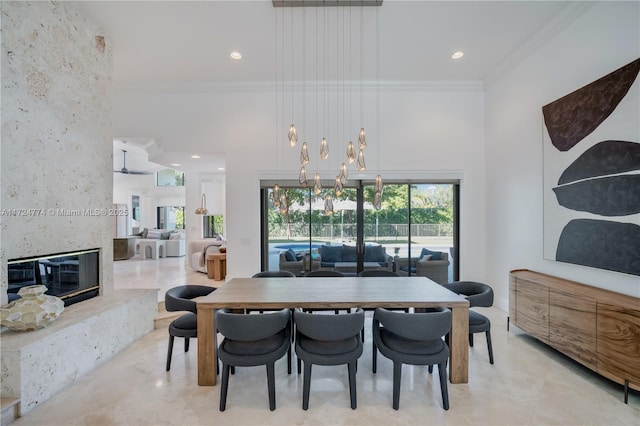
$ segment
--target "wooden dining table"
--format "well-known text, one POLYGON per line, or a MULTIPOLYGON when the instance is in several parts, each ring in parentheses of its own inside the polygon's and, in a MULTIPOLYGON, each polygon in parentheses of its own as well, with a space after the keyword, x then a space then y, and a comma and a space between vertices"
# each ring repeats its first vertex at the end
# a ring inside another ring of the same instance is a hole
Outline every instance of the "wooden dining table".
POLYGON ((385 307, 390 308, 421 308, 446 307, 452 309, 452 325, 449 342, 450 346, 449 376, 451 383, 468 383, 468 317, 469 303, 467 299, 452 292, 425 277, 310 277, 294 278, 271 277, 267 278, 234 278, 211 293, 197 300, 198 336, 198 384, 202 386, 216 386, 217 369, 215 340, 215 310, 224 308, 235 309, 273 309, 292 308, 315 309, 321 308, 344 309, 356 307, 369 308, 385 307))

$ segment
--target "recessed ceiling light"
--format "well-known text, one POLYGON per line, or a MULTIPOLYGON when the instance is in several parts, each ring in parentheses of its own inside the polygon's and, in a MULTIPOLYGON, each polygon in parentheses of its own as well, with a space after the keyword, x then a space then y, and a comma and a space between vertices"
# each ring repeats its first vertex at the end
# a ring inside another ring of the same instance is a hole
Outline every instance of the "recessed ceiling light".
POLYGON ((223 167, 218 167, 217 170, 219 171, 223 171, 226 169, 223 167))
POLYGON ((179 163, 171 163, 172 166, 177 167, 181 166, 181 164, 179 163))
POLYGON ((464 52, 460 51, 457 51, 453 53, 451 57, 453 59, 459 59, 463 57, 464 56, 464 52))
POLYGON ((196 159, 202 158, 198 155, 192 155, 191 158, 196 159))
POLYGON ((235 60, 238 60, 242 58, 242 57, 241 53, 237 52, 238 51, 234 51, 230 53, 230 57, 235 60))

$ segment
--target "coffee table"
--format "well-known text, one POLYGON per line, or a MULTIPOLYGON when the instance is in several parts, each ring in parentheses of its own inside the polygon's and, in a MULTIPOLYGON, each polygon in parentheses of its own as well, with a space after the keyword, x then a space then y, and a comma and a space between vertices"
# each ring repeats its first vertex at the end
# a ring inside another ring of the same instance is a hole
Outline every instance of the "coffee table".
MULTIPOLYGON (((357 262, 335 262, 333 270, 344 273, 357 273, 357 262)), ((363 262, 363 270, 378 269, 382 268, 378 262, 363 262)))
POLYGON ((140 249, 140 253, 143 259, 147 259, 147 248, 151 249, 150 250, 150 259, 158 259, 158 257, 165 257, 166 240, 152 239, 139 239, 140 249))

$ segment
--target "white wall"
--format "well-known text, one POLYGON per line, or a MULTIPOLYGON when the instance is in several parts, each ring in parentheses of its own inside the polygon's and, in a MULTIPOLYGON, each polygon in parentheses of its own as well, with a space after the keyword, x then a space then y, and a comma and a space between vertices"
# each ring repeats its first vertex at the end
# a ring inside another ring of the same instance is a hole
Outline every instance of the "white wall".
MULTIPOLYGON (((223 152, 226 159, 225 186, 225 221, 228 252, 228 277, 250 276, 260 269, 260 228, 259 179, 269 173, 277 173, 280 178, 298 179, 299 147, 291 150, 286 139, 287 119, 279 116, 272 84, 250 86, 212 85, 196 92, 187 88, 161 91, 145 90, 119 90, 115 98, 115 116, 114 133, 119 134, 165 134, 163 149, 169 151, 223 152)), ((485 227, 484 184, 484 100, 480 85, 476 83, 450 84, 446 82, 404 85, 380 83, 379 98, 370 90, 366 98, 367 158, 367 178, 381 173, 384 179, 403 178, 462 178, 461 259, 461 275, 469 279, 484 280, 485 227), (375 113, 379 106, 379 121, 375 113)), ((314 165, 329 178, 334 178, 338 165, 337 157, 345 151, 330 139, 331 151, 329 165, 314 165)), ((193 176, 187 172, 187 205, 197 206, 201 200, 198 188, 192 188, 193 176)), ((299 132, 315 128, 315 119, 309 117, 315 109, 308 95, 307 126, 298 123, 299 132)), ((192 238, 197 231, 188 226, 187 238, 192 238)), ((357 135, 359 125, 354 125, 353 138, 357 135)), ((358 123, 359 113, 354 113, 353 121, 358 123)), ((353 180, 358 174, 350 173, 353 180)))
POLYGON ((508 305, 508 272, 513 269, 525 268, 640 297, 640 277, 546 260, 542 258, 543 228, 542 185, 543 179, 542 144, 543 124, 541 107, 595 80, 640 57, 640 2, 604 2, 595 4, 538 49, 486 88, 486 119, 487 141, 486 160, 487 182, 486 188, 487 224, 487 279, 496 291, 496 303, 506 309, 508 305))

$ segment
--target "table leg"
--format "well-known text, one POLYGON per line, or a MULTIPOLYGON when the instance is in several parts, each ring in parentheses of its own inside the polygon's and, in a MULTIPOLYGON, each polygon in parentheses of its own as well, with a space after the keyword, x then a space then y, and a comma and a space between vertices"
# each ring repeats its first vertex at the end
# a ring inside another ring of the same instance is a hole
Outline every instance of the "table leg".
POLYGON ((215 330, 215 320, 214 309, 210 308, 198 308, 197 319, 198 336, 197 340, 198 344, 198 385, 203 386, 212 386, 216 385, 217 368, 216 357, 215 338, 214 334, 215 330))
POLYGON ((468 357, 469 351, 468 346, 469 318, 468 307, 454 307, 452 310, 452 324, 450 344, 450 363, 449 370, 451 383, 468 383, 468 357))

